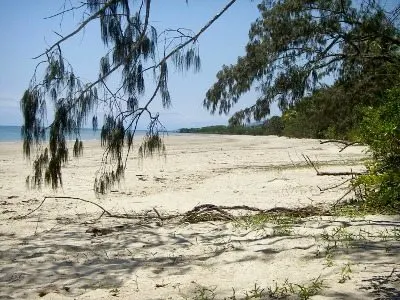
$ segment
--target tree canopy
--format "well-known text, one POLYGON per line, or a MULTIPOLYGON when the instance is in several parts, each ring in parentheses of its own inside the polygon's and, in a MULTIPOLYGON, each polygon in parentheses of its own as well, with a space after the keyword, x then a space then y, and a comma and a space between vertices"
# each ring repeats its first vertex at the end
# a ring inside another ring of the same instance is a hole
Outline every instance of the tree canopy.
POLYGON ((311 96, 313 92, 326 87, 332 82, 345 84, 352 81, 380 82, 375 80, 378 77, 386 79, 392 70, 396 72, 400 66, 400 36, 399 27, 400 5, 385 8, 379 1, 369 0, 358 1, 344 0, 297 0, 271 1, 264 0, 258 5, 261 15, 252 25, 249 34, 249 41, 246 47, 246 54, 238 59, 236 65, 224 66, 217 76, 217 80, 207 93, 203 105, 213 113, 228 113, 239 100, 241 95, 250 90, 256 83, 261 95, 253 105, 237 112, 230 120, 231 125, 237 125, 252 119, 259 120, 270 114, 270 104, 276 101, 283 112, 293 106, 305 96, 311 96), (379 72, 386 65, 384 73, 379 72))
POLYGON ((92 121, 93 128, 97 128, 99 122, 98 114, 105 114, 101 131, 101 144, 105 150, 94 188, 97 193, 104 193, 116 182, 122 178, 126 167, 127 157, 132 149, 134 135, 141 117, 147 113, 150 120, 146 136, 138 152, 143 157, 151 155, 156 151, 163 152, 165 148, 161 136, 164 129, 157 113, 151 112, 148 105, 158 98, 165 109, 171 105, 171 97, 168 87, 168 72, 172 65, 179 71, 188 70, 199 71, 201 64, 198 45, 198 37, 211 26, 236 0, 227 1, 226 5, 196 33, 182 28, 159 31, 150 24, 152 0, 133 1, 129 0, 88 0, 72 7, 52 17, 56 17, 73 11, 82 13, 84 19, 70 34, 63 36, 37 57, 38 63, 30 83, 21 100, 21 108, 24 120, 22 130, 24 154, 29 158, 34 152, 33 175, 27 178, 27 184, 40 187, 44 182, 56 188, 62 185, 62 167, 69 160, 68 137, 77 137, 73 149, 73 156, 82 155, 83 146, 80 136, 80 130, 88 120, 92 121), (81 79, 65 56, 62 47, 65 42, 83 30, 92 22, 99 22, 102 42, 106 50, 99 62, 98 77, 88 82, 81 79), (145 92, 148 85, 145 79, 146 72, 153 75, 155 89, 145 92), (50 103, 55 109, 54 117, 48 125, 46 122, 46 113, 50 103), (113 74, 120 74, 120 85, 116 86, 108 81, 113 74), (46 146, 46 134, 49 138, 46 146))

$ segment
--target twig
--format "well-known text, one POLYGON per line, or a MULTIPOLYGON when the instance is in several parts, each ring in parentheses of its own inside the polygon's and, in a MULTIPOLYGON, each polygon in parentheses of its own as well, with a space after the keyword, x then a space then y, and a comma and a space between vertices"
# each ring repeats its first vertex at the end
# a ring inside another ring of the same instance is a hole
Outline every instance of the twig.
POLYGON ((303 157, 308 165, 312 166, 318 175, 319 172, 315 165, 307 155, 302 154, 303 157))
POLYGON ((34 234, 36 237, 37 233, 38 225, 40 220, 40 216, 39 214, 36 224, 36 226, 34 234))
POLYGON ((394 266, 390 274, 387 276, 386 276, 385 280, 386 278, 386 282, 388 282, 391 277, 392 277, 396 270, 396 269, 394 266))
POLYGON ((137 290, 138 293, 139 291, 139 290, 138 277, 139 277, 136 273, 135 276, 136 277, 134 281, 135 281, 136 286, 137 290))
POLYGON ((76 197, 60 196, 45 196, 41 203, 34 209, 30 212, 24 215, 20 216, 16 216, 15 219, 22 219, 27 217, 36 211, 39 210, 44 203, 47 199, 63 199, 76 200, 84 202, 89 203, 96 206, 102 210, 102 216, 105 214, 110 217, 120 217, 118 216, 113 214, 100 205, 96 203, 89 200, 84 199, 76 197))
POLYGON ((343 199, 349 194, 353 191, 354 191, 355 188, 352 188, 350 189, 342 196, 337 200, 336 201, 333 205, 333 208, 337 207, 335 206, 339 204, 342 199, 343 199))
POLYGON ((81 5, 76 7, 72 7, 68 9, 66 9, 60 12, 44 18, 44 19, 48 19, 53 18, 60 15, 65 14, 65 13, 70 11, 79 9, 87 5, 86 3, 82 3, 81 5))
POLYGON ((318 176, 350 176, 359 175, 363 175, 366 173, 364 172, 356 172, 352 171, 348 172, 349 171, 335 172, 323 172, 319 171, 315 165, 307 155, 302 154, 303 158, 304 158, 308 165, 312 166, 316 172, 318 176))
POLYGON ((21 219, 26 217, 38 210, 42 206, 46 199, 46 196, 39 205, 40 206, 38 206, 33 210, 27 214, 25 215, 20 216, 16 216, 15 219, 21 219))
POLYGON ((322 192, 333 189, 337 188, 343 185, 351 180, 352 179, 347 179, 338 184, 335 184, 335 185, 324 188, 322 188, 318 186, 317 186, 320 191, 322 192))
POLYGON ((153 209, 153 210, 156 214, 160 220, 161 227, 163 224, 164 219, 161 215, 154 206, 153 209))
POLYGON ((65 41, 73 36, 79 32, 84 28, 92 21, 102 14, 109 7, 115 4, 116 0, 114 0, 107 3, 105 3, 103 7, 84 21, 83 21, 81 25, 69 34, 61 39, 59 40, 51 46, 43 53, 33 58, 34 59, 36 59, 49 53, 53 49, 61 44, 65 41))

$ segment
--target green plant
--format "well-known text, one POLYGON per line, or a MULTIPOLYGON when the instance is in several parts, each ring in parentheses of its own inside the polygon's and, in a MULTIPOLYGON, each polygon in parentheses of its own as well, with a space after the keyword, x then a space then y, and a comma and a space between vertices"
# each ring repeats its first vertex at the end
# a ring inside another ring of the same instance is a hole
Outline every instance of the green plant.
POLYGON ((267 292, 269 296, 269 297, 273 298, 278 299, 282 298, 287 297, 291 294, 294 293, 293 285, 287 281, 289 280, 287 278, 284 283, 280 286, 279 286, 277 282, 275 282, 273 287, 268 287, 267 292))
POLYGON ((352 272, 351 266, 349 262, 342 267, 339 281, 337 282, 341 283, 345 283, 346 281, 351 279, 351 277, 350 275, 352 272))
POLYGON ((324 289, 324 284, 322 278, 321 280, 320 276, 314 279, 313 279, 309 285, 300 285, 296 284, 297 288, 298 288, 297 293, 297 294, 301 300, 305 300, 310 299, 310 297, 318 294, 320 290, 324 289))
POLYGON ((262 299, 262 298, 264 294, 264 289, 263 289, 255 283, 254 288, 248 292, 246 290, 245 294, 245 298, 246 300, 255 299, 262 299))
POLYGON ((336 227, 333 229, 331 233, 324 231, 321 235, 321 239, 325 242, 327 243, 326 248, 328 251, 334 249, 338 249, 339 245, 343 246, 347 249, 351 244, 351 243, 357 240, 357 236, 347 230, 344 226, 339 226, 341 227, 336 227))
POLYGON ((333 254, 330 252, 328 252, 325 257, 325 263, 327 267, 332 267, 334 265, 333 258, 333 254))
POLYGON ((365 217, 367 214, 371 213, 371 210, 366 207, 363 202, 357 200, 357 199, 353 199, 349 201, 348 202, 337 205, 332 209, 332 214, 335 216, 341 216, 339 217, 345 216, 353 218, 365 217))
POLYGON ((279 225, 274 227, 273 229, 272 236, 288 236, 292 234, 293 230, 293 226, 292 226, 289 224, 282 224, 284 225, 279 225))
POLYGON ((262 213, 254 215, 246 216, 239 219, 238 218, 234 224, 235 228, 242 228, 256 230, 262 230, 272 224, 276 225, 273 229, 273 235, 287 235, 291 233, 293 225, 300 222, 302 220, 298 217, 293 215, 277 214, 271 214, 262 213))
POLYGON ((290 283, 287 278, 280 287, 275 281, 275 287, 269 287, 267 291, 270 298, 277 299, 287 298, 291 295, 297 295, 299 299, 304 300, 310 299, 310 297, 318 294, 325 286, 323 280, 319 277, 312 279, 310 283, 305 285, 300 284, 290 283))
POLYGON ((364 200, 368 206, 372 207, 381 212, 398 212, 400 208, 400 85, 389 90, 383 99, 383 103, 379 107, 375 108, 370 107, 364 110, 364 118, 360 126, 359 136, 361 141, 368 145, 372 158, 366 166, 368 171, 366 175, 362 175, 355 179, 353 183, 358 189, 360 198, 364 200))

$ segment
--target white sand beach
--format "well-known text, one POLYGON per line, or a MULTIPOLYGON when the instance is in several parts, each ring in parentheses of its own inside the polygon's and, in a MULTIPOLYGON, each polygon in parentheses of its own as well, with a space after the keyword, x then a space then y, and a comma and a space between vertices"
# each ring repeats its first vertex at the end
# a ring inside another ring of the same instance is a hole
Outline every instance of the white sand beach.
POLYGON ((23 159, 21 142, 0 142, 0 299, 186 299, 247 299, 268 299, 288 295, 289 299, 302 299, 301 289, 311 292, 318 285, 318 293, 309 299, 399 299, 400 281, 400 218, 396 216, 356 216, 348 217, 318 216, 288 221, 257 224, 243 221, 212 221, 193 224, 169 221, 100 217, 102 211, 94 205, 77 200, 59 199, 47 199, 40 208, 24 219, 15 218, 33 211, 46 196, 60 196, 77 197, 95 202, 115 214, 154 214, 153 207, 163 216, 185 212, 201 204, 230 205, 246 205, 263 209, 278 207, 295 208, 311 205, 325 207, 336 202, 346 191, 347 186, 321 191, 346 179, 340 176, 317 176, 315 170, 306 164, 302 155, 307 155, 324 171, 358 171, 363 169, 362 160, 366 158, 365 148, 357 146, 339 152, 339 146, 332 144, 320 144, 318 140, 296 139, 268 136, 178 135, 165 137, 167 156, 139 161, 135 152, 131 155, 124 181, 103 197, 97 200, 92 189, 95 175, 100 163, 102 151, 98 141, 85 142, 83 157, 70 161, 63 173, 63 188, 55 192, 45 187, 39 191, 26 189, 25 178, 31 171, 31 165, 23 159), (93 229, 107 229, 97 234, 93 229))

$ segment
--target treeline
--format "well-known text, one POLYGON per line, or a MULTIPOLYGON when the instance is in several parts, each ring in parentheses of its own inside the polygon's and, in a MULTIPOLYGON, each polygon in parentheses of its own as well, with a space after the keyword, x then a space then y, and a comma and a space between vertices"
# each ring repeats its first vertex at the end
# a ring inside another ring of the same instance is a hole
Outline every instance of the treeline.
POLYGON ((209 126, 198 128, 182 128, 178 130, 179 133, 183 133, 214 134, 249 135, 266 135, 264 125, 244 126, 233 126, 217 125, 215 126, 209 126))

